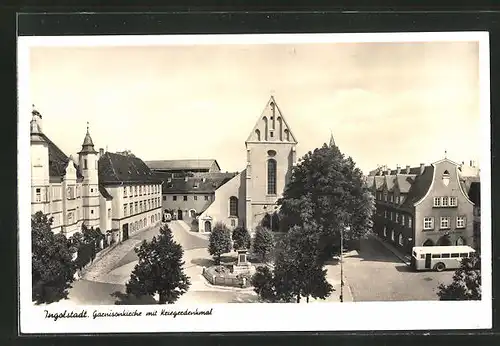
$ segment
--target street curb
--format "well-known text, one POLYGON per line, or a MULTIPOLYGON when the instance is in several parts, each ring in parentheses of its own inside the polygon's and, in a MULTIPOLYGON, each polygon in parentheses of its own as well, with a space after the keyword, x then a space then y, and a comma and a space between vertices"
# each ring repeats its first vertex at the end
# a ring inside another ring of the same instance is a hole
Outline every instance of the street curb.
POLYGON ((374 239, 375 239, 380 243, 386 248, 390 251, 404 263, 407 265, 409 265, 411 264, 410 260, 409 260, 398 251, 377 236, 375 235, 369 235, 374 239))

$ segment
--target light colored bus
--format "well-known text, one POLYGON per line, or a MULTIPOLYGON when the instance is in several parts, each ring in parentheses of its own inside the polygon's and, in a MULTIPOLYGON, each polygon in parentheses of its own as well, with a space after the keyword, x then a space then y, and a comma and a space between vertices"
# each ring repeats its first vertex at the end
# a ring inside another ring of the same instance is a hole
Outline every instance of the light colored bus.
POLYGON ((470 254, 476 252, 471 246, 422 246, 420 247, 413 247, 412 252, 411 265, 414 270, 431 270, 442 271, 446 269, 456 269, 460 267, 462 259, 470 256, 470 254))

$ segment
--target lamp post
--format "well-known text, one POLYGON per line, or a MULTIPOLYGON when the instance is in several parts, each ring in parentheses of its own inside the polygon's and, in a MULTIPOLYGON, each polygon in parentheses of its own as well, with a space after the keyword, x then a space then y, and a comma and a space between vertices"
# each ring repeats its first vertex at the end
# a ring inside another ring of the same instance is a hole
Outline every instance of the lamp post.
MULTIPOLYGON (((344 284, 343 265, 343 238, 344 228, 342 225, 340 232, 340 259, 341 283, 340 302, 343 303, 343 294, 344 284)), ((351 227, 346 227, 346 230, 349 230, 350 228, 351 227)))

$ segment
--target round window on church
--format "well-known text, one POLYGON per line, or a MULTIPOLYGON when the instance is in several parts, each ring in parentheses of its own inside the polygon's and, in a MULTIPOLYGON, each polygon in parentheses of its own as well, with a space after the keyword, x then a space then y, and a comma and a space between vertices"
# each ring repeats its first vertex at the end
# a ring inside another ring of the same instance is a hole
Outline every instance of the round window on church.
POLYGON ((273 157, 276 155, 276 151, 274 150, 270 150, 266 153, 268 153, 268 156, 273 157))

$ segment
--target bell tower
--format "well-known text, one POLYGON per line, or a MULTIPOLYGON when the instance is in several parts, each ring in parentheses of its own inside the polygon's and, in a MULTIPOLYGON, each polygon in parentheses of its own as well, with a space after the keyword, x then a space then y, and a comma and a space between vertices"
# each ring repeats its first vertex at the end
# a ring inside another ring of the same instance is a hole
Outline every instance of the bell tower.
POLYGON ((83 176, 82 187, 82 203, 83 221, 87 227, 98 227, 100 219, 99 214, 99 204, 98 159, 98 153, 94 148, 93 142, 89 132, 89 125, 87 122, 87 131, 83 142, 81 151, 78 153, 79 157, 79 167, 83 176))
POLYGON ((296 149, 297 141, 284 117, 273 96, 271 96, 256 124, 245 142, 247 151, 246 188, 246 227, 252 234, 266 214, 271 214, 277 210, 276 202, 281 197, 285 187, 290 178, 293 167, 296 161, 296 149))

